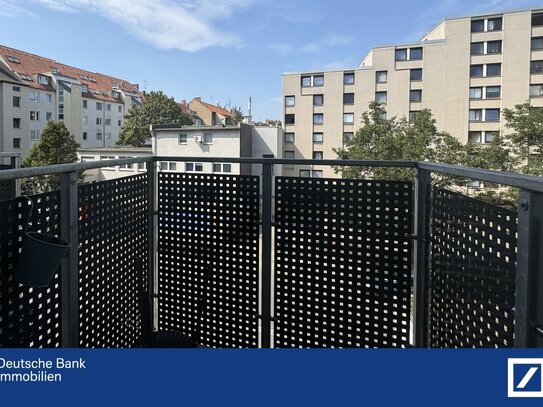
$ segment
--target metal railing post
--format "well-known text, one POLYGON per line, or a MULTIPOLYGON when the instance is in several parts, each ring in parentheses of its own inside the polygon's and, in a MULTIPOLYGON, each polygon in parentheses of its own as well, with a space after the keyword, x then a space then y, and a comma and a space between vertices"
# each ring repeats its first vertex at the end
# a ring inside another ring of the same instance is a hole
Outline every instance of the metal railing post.
POLYGON ((158 183, 156 167, 156 162, 153 161, 148 163, 147 171, 148 177, 148 227, 148 249, 149 253, 148 264, 148 285, 150 314, 151 320, 151 325, 150 329, 154 330, 158 329, 157 323, 158 319, 157 289, 158 287, 158 254, 157 250, 158 236, 157 228, 158 224, 157 219, 158 197, 158 183))
POLYGON ((78 262, 79 258, 78 227, 78 214, 79 210, 78 199, 78 172, 70 172, 68 173, 62 173, 60 179, 60 227, 61 238, 70 243, 70 248, 67 256, 63 259, 61 264, 62 322, 62 347, 74 348, 79 347, 79 277, 78 262))
POLYGON ((271 343, 272 305, 271 301, 272 279, 272 268, 271 264, 272 260, 272 182, 273 164, 264 163, 262 173, 262 230, 261 277, 261 305, 262 303, 261 318, 262 325, 261 332, 261 348, 271 348, 271 343))
POLYGON ((414 301, 413 302, 413 323, 414 343, 415 347, 425 347, 427 343, 426 339, 427 297, 426 278, 428 262, 429 223, 429 206, 431 182, 431 171, 417 168, 416 172, 415 195, 415 214, 414 218, 415 224, 415 236, 413 248, 413 270, 412 272, 414 285, 413 292, 414 301))
POLYGON ((515 332, 514 347, 518 348, 537 347, 543 347, 543 297, 537 294, 543 293, 543 253, 541 244, 543 237, 543 194, 521 190, 519 198, 518 219, 517 266, 516 279, 515 312, 515 332))

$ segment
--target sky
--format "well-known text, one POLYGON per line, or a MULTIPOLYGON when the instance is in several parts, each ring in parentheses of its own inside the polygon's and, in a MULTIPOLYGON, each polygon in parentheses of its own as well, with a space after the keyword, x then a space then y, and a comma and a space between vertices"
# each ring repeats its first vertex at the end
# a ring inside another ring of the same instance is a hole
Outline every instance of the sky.
POLYGON ((445 18, 488 12, 543 7, 543 1, 507 0, 425 0, 381 1, 343 0, 329 1, 307 0, 0 0, 0 44, 54 59, 61 63, 118 77, 140 85, 141 90, 161 90, 178 101, 199 96, 207 102, 240 107, 246 115, 248 97, 253 98, 253 120, 280 119, 282 106, 281 79, 284 72, 358 67, 364 55, 374 46, 417 41, 445 18))

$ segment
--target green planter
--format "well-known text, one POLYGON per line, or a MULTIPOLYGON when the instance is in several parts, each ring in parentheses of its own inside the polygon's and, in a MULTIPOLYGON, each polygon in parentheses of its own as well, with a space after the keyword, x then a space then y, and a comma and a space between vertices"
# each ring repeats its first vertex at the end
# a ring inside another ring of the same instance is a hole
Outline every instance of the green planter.
POLYGON ((28 232, 24 234, 23 243, 23 247, 15 277, 18 282, 24 285, 34 287, 47 287, 58 269, 60 265, 62 258, 68 254, 70 244, 64 240, 54 236, 42 233, 34 232, 28 232))

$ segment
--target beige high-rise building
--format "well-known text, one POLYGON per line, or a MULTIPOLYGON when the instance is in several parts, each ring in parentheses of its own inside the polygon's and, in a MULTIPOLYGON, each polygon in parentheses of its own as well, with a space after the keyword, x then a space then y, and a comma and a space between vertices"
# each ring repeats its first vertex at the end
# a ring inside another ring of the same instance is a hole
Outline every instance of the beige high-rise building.
MULTIPOLYGON (((439 129, 450 133, 462 142, 487 143, 496 132, 507 131, 500 110, 529 101, 535 106, 543 106, 543 9, 489 14, 446 19, 427 34, 420 42, 377 47, 370 50, 359 66, 353 69, 288 73, 283 74, 284 147, 283 158, 337 159, 333 148, 342 146, 344 137, 357 131, 362 113, 368 110, 368 104, 374 100, 385 103, 388 116, 407 117, 424 108, 431 109, 439 129)), ((316 176, 335 176, 328 166, 285 168, 285 175, 316 176)))

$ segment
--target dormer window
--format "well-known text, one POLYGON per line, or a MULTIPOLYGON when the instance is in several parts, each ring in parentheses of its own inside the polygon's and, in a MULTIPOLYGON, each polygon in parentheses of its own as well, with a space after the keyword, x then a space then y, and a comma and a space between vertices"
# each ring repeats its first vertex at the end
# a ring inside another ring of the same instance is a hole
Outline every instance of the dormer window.
POLYGON ((117 99, 120 96, 118 92, 114 91, 112 91, 112 97, 117 99))
POLYGON ((45 76, 41 75, 38 75, 38 82, 41 84, 45 85, 49 85, 49 78, 45 76))
POLYGON ((21 64, 20 60, 17 57, 13 56, 6 56, 7 60, 13 63, 20 64, 21 64))
POLYGON ((51 73, 56 75, 60 75, 61 74, 58 68, 54 67, 51 67, 51 73))
POLYGON ((20 78, 27 81, 33 81, 33 78, 29 75, 21 73, 19 73, 20 78))
POLYGON ((81 86, 82 90, 82 93, 88 93, 88 87, 87 85, 83 85, 81 86))

